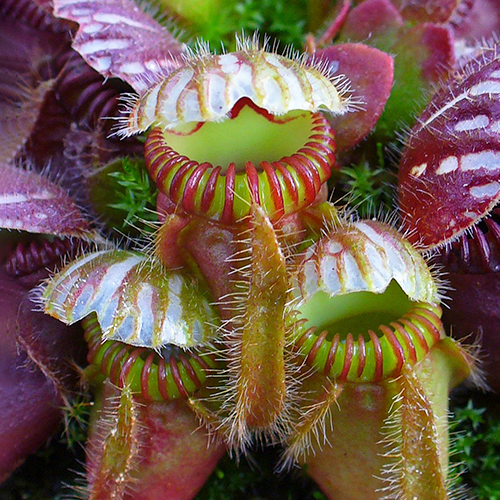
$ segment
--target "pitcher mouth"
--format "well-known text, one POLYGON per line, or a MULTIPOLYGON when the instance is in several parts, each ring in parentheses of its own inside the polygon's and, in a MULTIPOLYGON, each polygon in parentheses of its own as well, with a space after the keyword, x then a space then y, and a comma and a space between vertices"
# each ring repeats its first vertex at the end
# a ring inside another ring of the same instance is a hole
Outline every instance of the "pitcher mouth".
POLYGON ((185 351, 175 345, 168 345, 159 350, 129 345, 119 341, 109 340, 103 341, 101 329, 95 315, 91 315, 82 320, 85 341, 89 344, 88 361, 93 369, 106 377, 115 385, 119 387, 129 386, 133 393, 146 401, 169 401, 181 398, 186 399, 203 387, 210 372, 216 368, 216 362, 213 354, 206 352, 185 351))
POLYGON ((413 302, 408 299, 397 283, 393 281, 384 293, 359 292, 337 297, 329 297, 321 291, 298 311, 299 317, 293 325, 293 348, 305 359, 305 363, 333 380, 341 382, 370 383, 378 383, 385 379, 399 377, 404 365, 413 366, 424 358, 430 350, 445 334, 440 320, 442 312, 440 305, 421 302, 413 302), (333 312, 331 321, 324 315, 325 324, 315 325, 304 316, 316 307, 327 308, 333 312), (354 304, 347 317, 337 311, 344 306, 342 302, 354 304), (362 306, 369 304, 368 310, 362 306))
POLYGON ((326 118, 320 113, 293 111, 278 117, 257 106, 247 98, 242 98, 231 111, 230 119, 217 123, 193 123, 170 130, 164 130, 160 127, 154 128, 149 135, 145 147, 146 164, 150 174, 161 192, 165 194, 174 205, 186 213, 203 216, 229 225, 249 214, 251 204, 261 205, 271 220, 277 220, 312 204, 330 176, 332 167, 335 163, 335 147, 333 131, 326 118))
POLYGON ((122 99, 125 109, 116 129, 118 136, 125 137, 150 130, 145 153, 148 168, 160 191, 175 208, 184 212, 231 224, 248 215, 252 204, 263 207, 267 216, 274 221, 312 204, 329 178, 334 161, 335 146, 332 128, 320 112, 343 114, 354 109, 348 80, 343 75, 334 75, 332 67, 314 63, 307 55, 286 57, 269 51, 265 43, 262 49, 255 38, 251 40, 237 40, 237 51, 219 55, 210 53, 206 48, 185 57, 179 67, 156 82, 140 95, 123 95, 122 99))

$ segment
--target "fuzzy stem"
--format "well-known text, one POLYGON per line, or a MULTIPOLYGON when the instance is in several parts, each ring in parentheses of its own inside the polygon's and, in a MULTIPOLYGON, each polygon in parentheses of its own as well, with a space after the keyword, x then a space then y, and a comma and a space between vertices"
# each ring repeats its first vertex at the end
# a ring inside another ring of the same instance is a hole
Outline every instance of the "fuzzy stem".
POLYGON ((286 393, 285 380, 284 352, 285 336, 284 311, 287 288, 287 281, 285 261, 273 228, 261 209, 257 207, 252 209, 252 215, 249 246, 250 254, 250 273, 247 293, 244 300, 244 322, 239 331, 241 338, 237 376, 237 398, 235 412, 236 434, 241 440, 248 427, 258 430, 264 430, 273 424, 283 408, 286 393))
POLYGON ((130 487, 132 482, 132 471, 137 465, 139 458, 139 443, 138 406, 132 397, 131 391, 126 388, 119 393, 111 384, 106 383, 96 400, 96 410, 94 410, 94 424, 87 450, 88 481, 89 485, 88 500, 107 500, 123 498, 130 487))

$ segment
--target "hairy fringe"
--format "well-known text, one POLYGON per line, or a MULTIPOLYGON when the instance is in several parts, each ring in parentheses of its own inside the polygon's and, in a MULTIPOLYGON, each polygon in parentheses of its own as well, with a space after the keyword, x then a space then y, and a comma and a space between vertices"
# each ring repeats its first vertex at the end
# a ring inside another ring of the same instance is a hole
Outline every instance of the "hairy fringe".
MULTIPOLYGON (((144 427, 139 418, 139 412, 141 404, 133 398, 130 388, 126 387, 120 389, 107 382, 107 384, 117 390, 119 394, 107 398, 103 403, 107 407, 100 412, 97 422, 96 436, 102 436, 104 441, 117 434, 118 426, 122 424, 130 426, 131 442, 131 446, 128 450, 130 454, 125 469, 117 476, 112 478, 113 484, 118 486, 121 490, 124 496, 128 493, 133 493, 135 480, 134 473, 137 469, 142 459, 140 445, 140 435, 144 431, 144 427), (130 403, 131 407, 126 416, 127 422, 120 422, 119 410, 123 397, 128 398, 127 404, 130 403)), ((96 451, 98 455, 97 457, 87 454, 88 469, 96 468, 99 469, 99 461, 102 457, 101 452, 107 450, 99 448, 96 451)), ((89 495, 89 499, 93 498, 92 491, 92 487, 90 484, 87 488, 89 495)))
MULTIPOLYGON (((342 385, 339 385, 326 379, 323 388, 325 398, 306 405, 300 405, 300 411, 296 413, 299 417, 289 429, 286 439, 287 446, 276 468, 279 473, 290 469, 297 461, 305 460, 306 456, 312 453, 314 455, 324 447, 331 446, 328 436, 334 429, 332 410, 334 404, 338 405, 337 400, 342 391, 342 385), (305 431, 301 428, 305 425, 306 427, 305 431)), ((304 378, 315 373, 314 369, 310 368, 303 374, 304 378)))
MULTIPOLYGON (((382 439, 378 442, 387 450, 381 455, 390 461, 383 467, 378 478, 386 484, 377 490, 383 495, 379 500, 402 500, 406 499, 405 482, 405 469, 404 465, 405 459, 402 455, 402 449, 404 437, 402 433, 403 428, 402 413, 405 403, 404 387, 393 399, 386 420, 382 429, 382 439)), ((434 436, 434 443, 439 432, 439 428, 446 428, 448 424, 448 418, 438 418, 434 415, 432 419, 432 432, 434 436)), ((412 390, 415 390, 418 396, 417 407, 429 416, 429 408, 423 404, 429 400, 426 395, 418 386, 412 390)), ((446 487, 449 495, 450 478, 446 477, 446 487)), ((396 384, 406 375, 403 375, 391 382, 396 384)))

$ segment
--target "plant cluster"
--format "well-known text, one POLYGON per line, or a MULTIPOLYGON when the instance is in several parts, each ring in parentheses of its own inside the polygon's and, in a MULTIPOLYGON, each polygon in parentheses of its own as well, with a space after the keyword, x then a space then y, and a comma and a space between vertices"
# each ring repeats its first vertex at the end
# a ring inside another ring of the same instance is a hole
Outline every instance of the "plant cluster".
POLYGON ((448 396, 461 381, 485 388, 476 357, 487 353, 483 367, 487 384, 498 390, 500 261, 500 139, 500 60, 494 32, 500 28, 500 11, 493 1, 365 0, 361 2, 168 0, 140 6, 133 0, 1 0, 0 5, 0 128, 6 138, 2 147, 0 305, 6 318, 0 333, 3 404, 0 415, 11 431, 0 436, 0 480, 26 498, 72 496, 106 500, 234 498, 243 494, 282 498, 467 498, 467 485, 481 498, 496 498, 499 433, 496 411, 471 404, 455 408, 454 460, 466 467, 458 481, 449 470, 448 396), (44 478, 44 494, 32 487, 27 471, 74 448, 80 461, 85 447, 85 467, 69 494, 65 490, 66 473, 44 478), (64 439, 29 459, 17 475, 11 472, 56 431, 65 416, 64 439), (301 479, 269 488, 274 473, 301 468, 301 479), (443 312, 441 301, 446 294, 453 300, 443 312), (447 272, 446 285, 437 270, 447 272))

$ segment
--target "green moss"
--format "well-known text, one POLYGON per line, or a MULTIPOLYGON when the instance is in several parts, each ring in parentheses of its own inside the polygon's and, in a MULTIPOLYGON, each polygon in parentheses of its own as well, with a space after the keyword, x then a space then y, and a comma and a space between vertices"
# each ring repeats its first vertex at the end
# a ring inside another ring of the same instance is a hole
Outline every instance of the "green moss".
POLYGON ((153 232, 152 222, 157 221, 156 208, 157 190, 153 182, 149 177, 143 160, 134 158, 122 158, 105 166, 89 178, 89 185, 90 195, 94 208, 108 228, 116 231, 134 236, 144 232, 153 232))
POLYGON ((209 42, 216 51, 223 44, 227 50, 234 50, 235 44, 234 34, 244 32, 248 34, 258 31, 278 40, 281 46, 290 45, 296 49, 301 50, 305 40, 307 17, 307 2, 300 0, 245 0, 224 2, 217 11, 217 15, 209 17, 202 23, 192 23, 185 28, 189 31, 193 31, 194 39, 199 37, 209 42))
POLYGON ((500 406, 496 408, 482 405, 489 402, 478 396, 470 399, 463 405, 454 407, 451 429, 454 436, 452 444, 452 462, 459 473, 458 483, 469 487, 473 496, 480 500, 500 500, 500 406))
POLYGON ((238 463, 227 456, 223 458, 195 500, 327 500, 323 494, 311 480, 307 478, 304 470, 296 469, 286 474, 276 474, 274 468, 279 458, 280 448, 267 448, 263 451, 255 451, 238 463))
POLYGON ((350 206, 354 207, 361 218, 369 218, 393 211, 395 207, 395 201, 394 184, 396 176, 387 163, 384 156, 384 145, 378 141, 375 146, 375 150, 368 160, 365 156, 358 162, 342 168, 336 195, 341 196, 346 196, 350 206))

